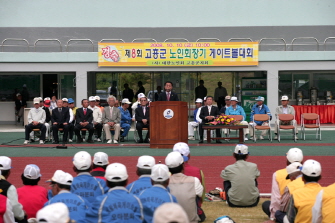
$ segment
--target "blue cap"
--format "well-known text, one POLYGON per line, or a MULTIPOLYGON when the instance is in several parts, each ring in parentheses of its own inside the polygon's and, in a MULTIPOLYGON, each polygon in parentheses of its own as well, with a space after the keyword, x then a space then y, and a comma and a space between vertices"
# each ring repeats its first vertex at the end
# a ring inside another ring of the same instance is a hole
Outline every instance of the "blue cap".
POLYGON ((72 98, 68 98, 68 103, 74 103, 74 100, 72 98))

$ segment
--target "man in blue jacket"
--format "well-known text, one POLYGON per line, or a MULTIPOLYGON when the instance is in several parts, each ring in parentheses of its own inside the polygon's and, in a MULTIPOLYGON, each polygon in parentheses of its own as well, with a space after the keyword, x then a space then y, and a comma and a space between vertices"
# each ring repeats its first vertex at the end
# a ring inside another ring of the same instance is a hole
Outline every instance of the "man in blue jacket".
POLYGON ((73 179, 72 175, 68 173, 66 173, 61 170, 57 170, 49 181, 50 183, 51 181, 51 190, 54 196, 53 198, 44 204, 44 206, 59 202, 64 203, 68 208, 70 215, 70 220, 74 220, 78 223, 85 223, 86 221, 85 219, 87 207, 84 200, 79 196, 70 192, 70 190, 73 179))
POLYGON ((135 195, 139 195, 142 191, 152 186, 150 176, 152 167, 155 165, 155 157, 145 155, 138 158, 137 168, 136 172, 139 177, 139 179, 129 184, 126 188, 129 192, 135 195))
POLYGON ((151 223, 153 219, 153 215, 157 207, 165 203, 170 202, 177 203, 176 197, 170 194, 167 189, 169 182, 170 173, 168 167, 163 164, 157 164, 152 168, 151 177, 151 182, 153 186, 143 191, 139 196, 140 199, 143 205, 144 217, 144 222, 151 223))
POLYGON ((97 197, 92 205, 92 208, 87 211, 86 216, 86 221, 89 223, 94 223, 98 222, 105 223, 111 223, 115 222, 122 223, 129 223, 127 222, 136 223, 143 223, 143 208, 140 200, 134 195, 129 193, 125 187, 127 185, 128 177, 127 171, 126 167, 122 164, 118 163, 112 163, 107 167, 105 176, 107 184, 110 188, 107 194, 97 197))
MULTIPOLYGON (((256 99, 257 103, 253 105, 252 110, 251 108, 250 119, 249 127, 250 135, 250 139, 252 139, 254 134, 255 134, 253 130, 253 125, 264 126, 268 126, 269 124, 268 122, 264 121, 253 121, 253 116, 256 114, 265 114, 269 115, 271 121, 272 117, 271 113, 269 109, 264 103, 264 97, 258 96, 256 99)), ((262 130, 259 139, 262 140, 266 134, 266 131, 268 130, 262 130)))
POLYGON ((104 180, 93 177, 90 173, 92 169, 92 160, 91 156, 88 152, 84 151, 79 151, 81 152, 76 153, 73 159, 73 163, 74 165, 73 170, 78 174, 73 180, 71 187, 71 192, 80 196, 85 200, 86 204, 92 204, 96 197, 107 193, 108 189, 104 180))
POLYGON ((132 121, 132 118, 128 108, 130 108, 129 107, 131 103, 128 98, 124 98, 121 103, 122 103, 122 106, 119 107, 121 114, 121 128, 123 128, 123 132, 120 137, 120 141, 123 142, 124 142, 124 137, 126 137, 130 129, 132 121))

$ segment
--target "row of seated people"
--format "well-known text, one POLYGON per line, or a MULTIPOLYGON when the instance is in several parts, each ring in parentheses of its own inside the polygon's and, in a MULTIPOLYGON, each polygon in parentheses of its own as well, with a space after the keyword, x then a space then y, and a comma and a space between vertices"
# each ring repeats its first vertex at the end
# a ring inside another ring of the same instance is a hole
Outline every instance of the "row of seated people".
POLYGON ((123 99, 120 107, 115 107, 117 99, 113 96, 108 97, 108 106, 104 108, 99 106, 100 99, 99 96, 92 96, 88 99, 83 99, 81 103, 82 107, 77 109, 74 105, 74 100, 65 98, 56 101, 57 107, 52 110, 49 109, 50 101, 47 97, 43 102, 42 98, 34 98, 34 107, 28 112, 28 124, 25 128, 25 139, 24 144, 28 144, 34 133, 33 130, 41 130, 40 144, 44 144, 47 137, 52 129, 54 144, 59 144, 59 138, 58 133, 60 129, 63 133, 63 144, 68 142, 73 142, 73 135, 76 134, 77 138, 77 143, 83 142, 87 130, 89 134, 87 142, 93 143, 93 135, 96 131, 96 140, 101 143, 102 130, 103 128, 106 135, 107 143, 118 143, 118 140, 123 141, 130 129, 132 121, 136 121, 136 128, 138 132, 139 142, 149 142, 149 112, 148 101, 143 93, 137 102, 134 116, 132 117, 128 109, 131 103, 127 98, 123 99), (148 131, 145 139, 142 138, 142 128, 148 129, 148 131), (114 139, 112 139, 112 133, 114 133, 114 139), (123 130, 121 136, 120 135, 121 130, 123 130))

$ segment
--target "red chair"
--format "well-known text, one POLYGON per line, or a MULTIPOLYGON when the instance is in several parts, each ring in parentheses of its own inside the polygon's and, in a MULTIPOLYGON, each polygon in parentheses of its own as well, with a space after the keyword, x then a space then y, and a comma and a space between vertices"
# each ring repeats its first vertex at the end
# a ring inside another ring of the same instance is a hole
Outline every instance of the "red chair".
POLYGON ((305 132, 306 130, 304 129, 316 129, 316 138, 317 140, 319 136, 319 140, 321 140, 321 133, 320 122, 320 118, 318 114, 314 113, 305 113, 301 114, 301 136, 305 141, 305 136, 308 135, 315 135, 313 134, 306 134, 305 132), (311 121, 316 122, 313 124, 306 124, 305 121, 311 121))
POLYGON ((253 138, 254 142, 256 142, 256 130, 267 130, 268 132, 268 138, 272 143, 272 137, 270 123, 270 116, 266 114, 255 114, 253 117, 253 123, 254 121, 253 130, 254 131, 253 138), (270 124, 267 126, 262 126, 256 125, 255 121, 269 122, 268 123, 270 124))
POLYGON ((281 129, 286 130, 292 130, 293 136, 294 141, 296 142, 296 124, 294 115, 290 114, 278 114, 277 121, 277 126, 278 140, 280 143, 280 131, 281 129), (280 125, 280 122, 293 122, 293 124, 291 125, 280 125))

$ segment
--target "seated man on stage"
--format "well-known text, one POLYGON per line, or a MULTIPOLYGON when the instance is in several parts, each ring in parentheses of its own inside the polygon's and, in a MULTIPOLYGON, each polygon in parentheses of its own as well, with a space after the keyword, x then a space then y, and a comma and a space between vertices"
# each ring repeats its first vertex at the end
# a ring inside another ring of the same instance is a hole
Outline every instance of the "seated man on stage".
MULTIPOLYGON (((246 115, 244 110, 242 106, 237 105, 238 101, 237 97, 231 97, 231 106, 226 109, 226 115, 241 115, 243 116, 243 120, 241 122, 242 125, 248 125, 247 121, 245 121, 246 119, 246 115)), ((244 137, 245 142, 247 139, 248 141, 247 134, 249 134, 249 130, 250 129, 247 128, 243 129, 243 130, 245 138, 244 137)))
POLYGON ((41 133, 40 144, 44 144, 45 137, 46 131, 46 126, 44 125, 46 117, 45 111, 40 107, 40 99, 38 98, 34 98, 34 108, 31 109, 28 114, 28 125, 26 125, 25 130, 25 139, 24 143, 26 146, 29 142, 29 138, 30 132, 34 129, 40 129, 41 131, 41 133))
POLYGON ((89 134, 87 142, 89 143, 93 143, 92 137, 94 132, 93 121, 93 111, 87 107, 89 103, 87 99, 83 99, 82 102, 82 106, 84 107, 76 109, 76 124, 74 128, 74 131, 77 137, 77 143, 79 143, 83 142, 83 140, 80 134, 80 130, 83 129, 87 129, 89 132, 89 134))
POLYGON ((171 81, 166 81, 164 85, 165 91, 160 94, 157 101, 179 101, 178 95, 176 93, 172 92, 173 84, 171 81))
POLYGON ((141 107, 135 109, 135 120, 137 121, 136 126, 137 132, 138 130, 139 140, 140 138, 139 143, 149 143, 150 132, 149 131, 149 124, 150 110, 148 106, 147 108, 147 99, 148 98, 144 97, 140 99, 141 107), (143 142, 142 129, 144 128, 148 128, 148 131, 145 139, 143 142))
POLYGON ((195 140, 194 135, 194 128, 197 127, 198 127, 199 123, 196 118, 198 110, 201 109, 203 100, 199 98, 197 98, 195 102, 196 107, 193 113, 194 119, 193 117, 194 121, 188 122, 188 137, 189 135, 188 139, 191 140, 195 140))
POLYGON ((121 115, 120 111, 116 106, 115 108, 116 99, 113 95, 108 97, 108 104, 110 105, 104 108, 103 117, 103 121, 104 125, 103 127, 106 135, 107 143, 110 144, 113 142, 118 144, 118 140, 120 132, 120 128, 121 115), (111 131, 109 130, 114 127, 114 140, 112 141, 111 131))
POLYGON ((65 144, 67 142, 69 126, 70 115, 68 107, 63 107, 63 102, 60 98, 58 101, 57 99, 57 106, 56 108, 52 110, 52 114, 51 118, 54 144, 59 144, 58 131, 59 128, 63 128, 64 133, 63 138, 63 144, 65 144))
MULTIPOLYGON (((203 128, 202 128, 206 123, 214 121, 215 117, 219 115, 220 115, 220 113, 218 107, 212 105, 213 101, 213 97, 211 96, 207 96, 206 99, 206 106, 202 107, 200 113, 199 117, 202 119, 202 123, 199 126, 200 139, 199 143, 203 143, 203 128)), ((216 137, 221 137, 220 129, 216 129, 216 137)), ((216 140, 216 143, 223 143, 219 140, 216 140)))
MULTIPOLYGON (((257 103, 255 104, 254 105, 251 110, 250 117, 249 129, 250 133, 250 139, 253 139, 253 135, 255 134, 253 130, 253 125, 263 126, 267 126, 270 124, 266 121, 255 121, 255 124, 253 121, 253 116, 256 114, 266 114, 270 116, 270 121, 272 118, 272 116, 269 109, 264 103, 264 97, 258 96, 258 98, 256 98, 257 103)), ((260 140, 264 139, 263 136, 265 136, 267 131, 268 130, 263 130, 262 129, 261 134, 259 137, 260 140)))
POLYGON ((95 96, 91 96, 90 98, 89 96, 89 104, 88 108, 92 110, 93 112, 93 127, 95 128, 96 132, 96 141, 101 142, 102 126, 102 114, 101 109, 97 106, 96 105, 96 98, 95 96))
POLYGON ((122 127, 124 131, 120 137, 120 141, 123 142, 124 142, 124 137, 126 137, 127 136, 131 126, 132 118, 128 108, 130 108, 129 107, 131 103, 128 98, 124 98, 121 103, 121 107, 119 107, 121 114, 121 129, 122 127))
POLYGON ((74 128, 76 116, 76 110, 78 109, 74 104, 74 100, 72 98, 68 98, 68 106, 71 111, 72 109, 73 117, 74 117, 72 122, 69 123, 69 142, 71 143, 73 142, 73 138, 74 128))

